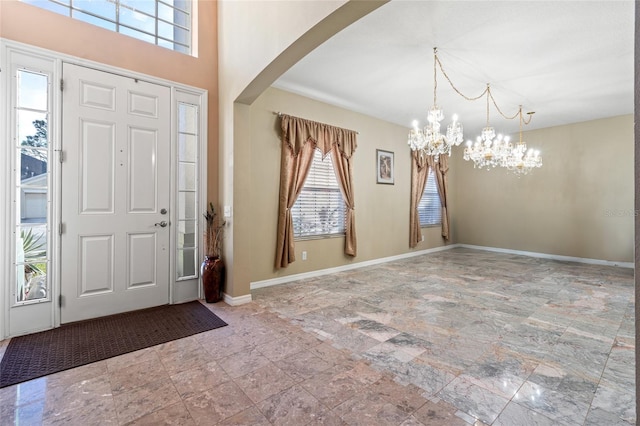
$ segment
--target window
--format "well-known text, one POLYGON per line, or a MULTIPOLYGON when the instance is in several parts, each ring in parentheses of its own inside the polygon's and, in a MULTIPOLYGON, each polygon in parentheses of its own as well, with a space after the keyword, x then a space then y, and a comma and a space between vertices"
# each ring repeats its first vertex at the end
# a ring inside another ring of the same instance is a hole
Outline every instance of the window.
POLYGON ((424 191, 420 202, 418 208, 419 217, 421 226, 432 226, 441 224, 441 203, 437 188, 436 179, 432 169, 430 169, 424 191))
POLYGON ((49 167, 50 148, 48 143, 50 104, 49 99, 50 75, 18 67, 15 74, 15 125, 14 129, 15 141, 14 148, 15 174, 13 179, 15 183, 14 202, 15 209, 16 277, 14 303, 26 303, 49 298, 49 281, 48 274, 49 258, 48 254, 49 226, 48 213, 50 200, 49 195, 50 178, 49 167))
POLYGON ((345 229, 346 208, 336 178, 330 154, 323 158, 320 151, 316 149, 310 170, 301 192, 292 209, 292 216, 295 238, 316 237, 334 235, 344 235, 345 229))
POLYGON ((121 33, 144 41, 187 54, 191 54, 191 0, 25 0, 21 1, 113 31, 121 33))
POLYGON ((177 279, 197 278, 197 268, 198 214, 197 168, 198 156, 198 106, 196 105, 178 102, 178 169, 177 202, 178 206, 177 241, 177 279))

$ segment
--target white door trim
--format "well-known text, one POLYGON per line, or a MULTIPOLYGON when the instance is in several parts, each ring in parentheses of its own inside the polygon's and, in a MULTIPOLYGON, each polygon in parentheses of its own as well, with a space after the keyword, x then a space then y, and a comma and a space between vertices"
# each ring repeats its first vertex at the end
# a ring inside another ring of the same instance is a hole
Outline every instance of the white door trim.
MULTIPOLYGON (((0 129, 5 129, 0 134, 0 152, 6 153, 10 137, 9 129, 11 101, 7 95, 11 76, 9 74, 8 52, 14 51, 51 60, 55 63, 54 74, 53 108, 51 122, 54 130, 51 142, 53 149, 60 149, 61 126, 62 122, 60 89, 58 85, 62 74, 62 62, 69 63, 146 81, 171 88, 171 113, 172 117, 171 146, 171 181, 172 203, 175 199, 176 161, 176 134, 175 130, 176 102, 176 93, 185 93, 196 97, 200 100, 199 107, 201 112, 200 129, 202 137, 199 148, 199 201, 201 206, 207 204, 207 144, 208 138, 207 113, 208 94, 207 90, 133 71, 14 41, 0 38, 0 92, 5 101, 0 101, 0 129)), ((49 328, 60 326, 60 310, 58 303, 60 292, 60 239, 56 231, 53 238, 52 260, 55 270, 51 285, 51 323, 49 328)), ((0 185, 0 246, 6 254, 14 249, 10 243, 11 208, 9 184, 0 185)), ((199 286, 192 287, 187 291, 182 290, 178 301, 175 297, 176 272, 175 264, 176 240, 172 231, 170 241, 170 303, 199 298, 200 291, 199 286)), ((9 307, 10 301, 9 286, 0 286, 0 341, 10 336, 10 326, 9 307)), ((57 228, 60 218, 60 167, 52 176, 52 186, 54 205, 52 211, 52 229, 57 228)), ((0 256, 0 279, 5 282, 9 282, 13 266, 6 256, 0 256)), ((10 160, 6 154, 0 164, 4 170, 9 170, 10 160)), ((174 220, 174 212, 172 207, 170 220, 174 220)), ((202 247, 202 235, 198 246, 202 247)))

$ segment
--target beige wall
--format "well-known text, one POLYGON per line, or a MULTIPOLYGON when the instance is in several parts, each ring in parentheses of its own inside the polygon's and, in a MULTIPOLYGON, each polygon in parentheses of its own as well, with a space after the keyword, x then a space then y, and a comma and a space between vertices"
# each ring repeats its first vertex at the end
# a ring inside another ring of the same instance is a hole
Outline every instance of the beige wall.
POLYGON ((472 163, 462 160, 461 146, 454 152, 452 166, 455 170, 458 183, 452 191, 455 209, 452 216, 455 242, 460 243, 621 262, 632 262, 634 257, 634 188, 633 184, 634 162, 633 116, 629 115, 525 132, 524 139, 530 147, 537 147, 542 151, 544 165, 530 175, 519 178, 507 175, 502 169, 489 171, 474 169, 472 163))
MULTIPOLYGON (((250 139, 251 117, 248 105, 276 79, 299 59, 346 26, 383 4, 387 0, 353 1, 340 0, 336 1, 313 0, 295 1, 234 1, 226 0, 220 2, 218 12, 219 38, 219 79, 220 95, 219 99, 220 181, 220 204, 231 206, 233 217, 228 219, 224 242, 224 254, 227 270, 225 293, 232 298, 242 298, 250 293, 250 282, 253 270, 251 223, 254 219, 253 205, 249 197, 252 143, 250 139)), ((241 303, 247 299, 242 299, 238 302, 226 298, 229 303, 241 303)))
MULTIPOLYGON (((397 125, 323 103, 271 87, 251 105, 251 154, 250 186, 246 197, 251 201, 252 220, 247 225, 251 248, 251 281, 258 281, 293 274, 340 266, 347 264, 402 254, 412 251, 409 247, 410 158, 410 150, 406 142, 408 129, 397 125), (296 261, 287 268, 274 271, 278 202, 281 147, 279 120, 275 112, 280 112, 353 130, 358 131, 358 147, 353 158, 358 254, 354 259, 343 254, 344 238, 302 241, 296 242, 296 261), (376 184, 376 148, 394 152, 395 185, 376 184), (303 261, 301 255, 303 249, 308 255, 308 260, 303 261)), ((443 245, 439 227, 422 229, 426 239, 414 250, 421 250, 443 245)))
POLYGON ((0 37, 55 51, 93 61, 208 90, 209 94, 208 113, 209 138, 208 143, 208 161, 210 165, 208 180, 208 199, 217 200, 218 188, 218 175, 216 166, 218 162, 218 138, 217 125, 218 121, 217 40, 217 2, 200 0, 197 4, 198 57, 194 57, 182 54, 141 41, 20 2, 16 0, 0 0, 0 37))

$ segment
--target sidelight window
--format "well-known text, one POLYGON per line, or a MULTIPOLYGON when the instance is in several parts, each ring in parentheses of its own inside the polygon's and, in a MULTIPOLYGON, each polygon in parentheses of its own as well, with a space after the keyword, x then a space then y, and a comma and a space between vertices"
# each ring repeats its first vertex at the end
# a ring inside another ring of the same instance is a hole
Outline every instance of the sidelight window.
POLYGON ((177 221, 177 279, 183 279, 196 278, 198 261, 198 241, 199 237, 198 226, 198 166, 198 140, 199 136, 198 129, 198 106, 178 101, 178 161, 177 204, 178 208, 177 221))
POLYGON ((49 99, 50 75, 18 68, 15 73, 14 101, 15 105, 14 138, 14 177, 15 187, 13 197, 14 204, 16 256, 15 261, 16 284, 13 302, 22 303, 49 298, 50 281, 49 274, 49 239, 50 171, 49 118, 50 114, 49 99))

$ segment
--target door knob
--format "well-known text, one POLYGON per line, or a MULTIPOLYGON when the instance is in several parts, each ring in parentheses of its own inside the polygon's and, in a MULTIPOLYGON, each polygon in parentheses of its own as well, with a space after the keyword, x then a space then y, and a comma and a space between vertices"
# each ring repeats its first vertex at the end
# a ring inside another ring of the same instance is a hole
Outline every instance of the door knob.
POLYGON ((162 221, 158 223, 153 224, 155 225, 154 226, 158 227, 158 226, 162 227, 166 227, 168 224, 168 222, 166 221, 162 221))

